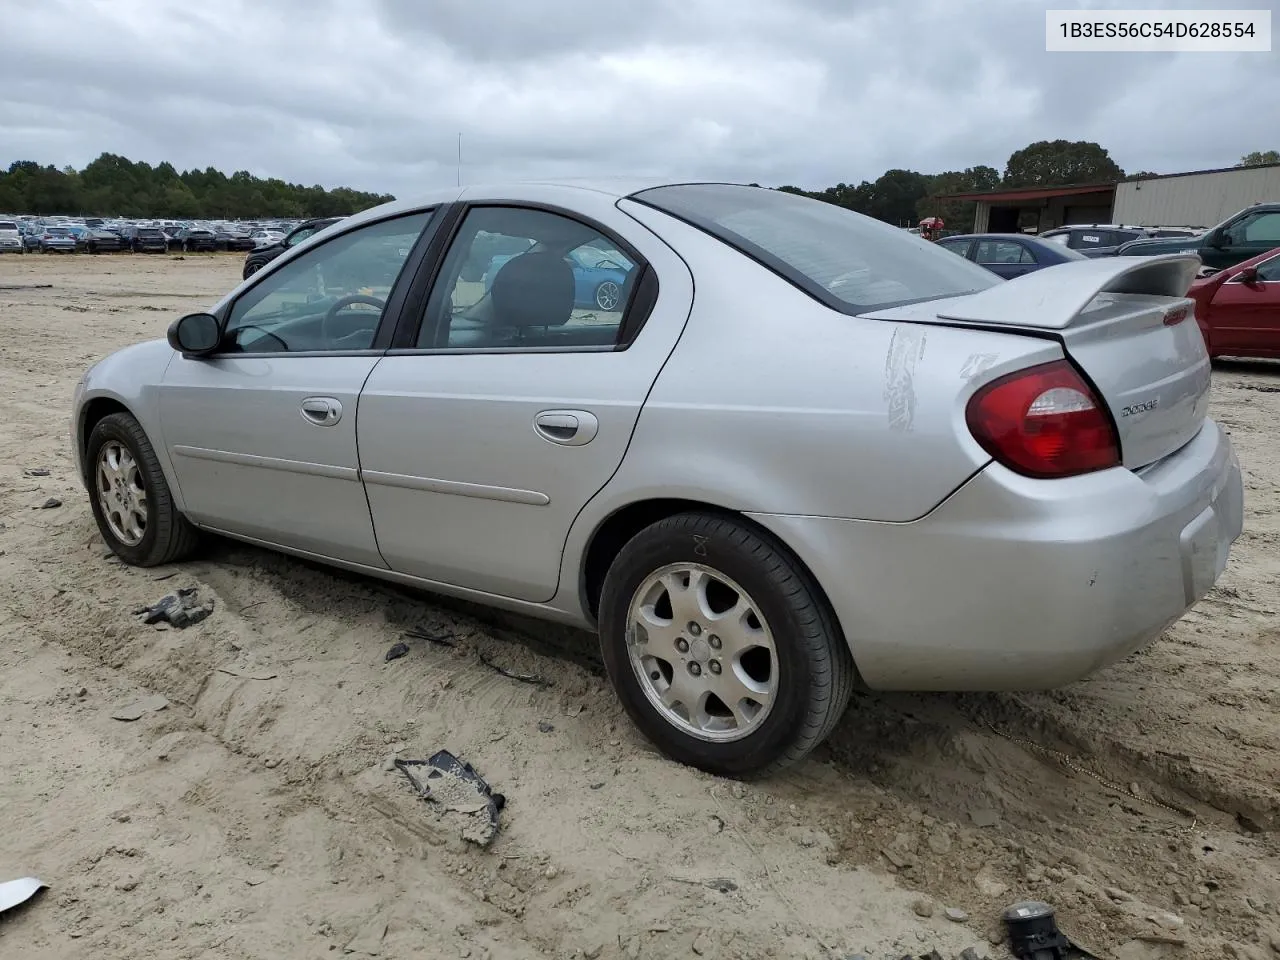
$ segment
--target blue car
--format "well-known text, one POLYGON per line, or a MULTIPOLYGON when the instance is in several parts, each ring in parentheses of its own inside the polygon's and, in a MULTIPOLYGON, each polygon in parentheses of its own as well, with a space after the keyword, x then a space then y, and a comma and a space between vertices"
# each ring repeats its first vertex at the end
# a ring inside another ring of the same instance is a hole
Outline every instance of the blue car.
MULTIPOLYGON (((634 265, 616 249, 607 251, 591 246, 583 246, 570 251, 564 259, 572 265, 575 282, 575 308, 598 310, 605 312, 620 311, 624 305, 621 301, 627 277, 634 265)), ((506 254, 492 257, 484 274, 484 286, 487 293, 500 267, 519 254, 506 254)))
POLYGON ((1034 236, 1015 234, 988 233, 946 237, 937 242, 939 246, 980 264, 1006 280, 1047 267, 1070 261, 1088 259, 1082 253, 1063 245, 1034 236))

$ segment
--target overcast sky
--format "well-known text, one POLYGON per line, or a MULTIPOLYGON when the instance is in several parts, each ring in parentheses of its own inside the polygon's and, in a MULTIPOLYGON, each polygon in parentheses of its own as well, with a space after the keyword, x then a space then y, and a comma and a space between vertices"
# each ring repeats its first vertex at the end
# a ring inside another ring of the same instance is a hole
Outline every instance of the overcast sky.
POLYGON ((463 181, 603 174, 672 175, 818 187, 875 178, 892 166, 934 172, 983 163, 1002 169, 1010 152, 1038 139, 1096 139, 1127 170, 1175 171, 1230 165, 1247 151, 1280 148, 1280 54, 1049 54, 1044 51, 1045 7, 1275 7, 1276 0, 1093 3, 1023 0, 0 0, 0 164, 20 159, 80 167, 104 151, 185 168, 206 165, 328 186, 344 185, 404 195, 456 180, 457 133, 462 132, 463 181))

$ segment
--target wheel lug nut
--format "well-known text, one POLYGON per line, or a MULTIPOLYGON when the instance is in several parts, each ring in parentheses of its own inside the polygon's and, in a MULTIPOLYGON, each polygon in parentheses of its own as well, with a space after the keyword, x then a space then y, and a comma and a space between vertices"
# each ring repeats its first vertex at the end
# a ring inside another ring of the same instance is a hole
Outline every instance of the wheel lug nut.
POLYGON ((708 665, 712 674, 719 675, 721 672, 721 663, 717 660, 711 660, 708 665))
POLYGON ((690 663, 688 668, 691 675, 696 677, 701 674, 701 667, 696 661, 690 663))
POLYGON ((676 640, 675 646, 680 653, 687 653, 689 649, 689 643, 682 637, 676 640))
POLYGON ((713 649, 721 649, 722 643, 718 635, 713 634, 709 636, 708 641, 710 645, 713 649))
POLYGON ((688 631, 692 636, 696 637, 700 635, 702 631, 702 627, 695 622, 690 622, 688 625, 688 631))

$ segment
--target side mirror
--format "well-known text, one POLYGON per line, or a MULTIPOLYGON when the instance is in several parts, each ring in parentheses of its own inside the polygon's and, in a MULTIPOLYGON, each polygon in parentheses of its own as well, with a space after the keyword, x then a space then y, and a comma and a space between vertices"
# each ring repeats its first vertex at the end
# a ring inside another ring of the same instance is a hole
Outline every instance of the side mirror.
POLYGON ((1206 239, 1207 245, 1214 248, 1221 249, 1229 246, 1229 238, 1224 230, 1219 229, 1211 231, 1206 239))
POLYGON ((217 318, 207 313, 197 313, 184 316, 174 321, 168 329, 167 338, 169 345, 176 351, 188 356, 200 357, 210 354, 219 346, 221 335, 220 325, 217 318))
POLYGON ((1259 282, 1258 272, 1256 267, 1250 266, 1242 269, 1236 273, 1234 278, 1245 284, 1251 285, 1259 282))

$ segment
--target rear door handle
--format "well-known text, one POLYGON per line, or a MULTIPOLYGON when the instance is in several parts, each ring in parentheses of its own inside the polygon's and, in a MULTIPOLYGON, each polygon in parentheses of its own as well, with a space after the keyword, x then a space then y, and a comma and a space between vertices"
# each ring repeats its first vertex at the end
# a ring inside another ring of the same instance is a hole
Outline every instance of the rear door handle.
POLYGON ((313 424, 323 426, 330 426, 340 422, 342 415, 342 405, 337 399, 329 397, 307 397, 301 403, 301 414, 306 421, 313 424))
POLYGON ((569 446, 583 445, 590 442, 598 434, 599 424, 598 419, 590 412, 578 410, 547 410, 537 414, 534 419, 534 427, 536 432, 545 439, 558 444, 569 446))

